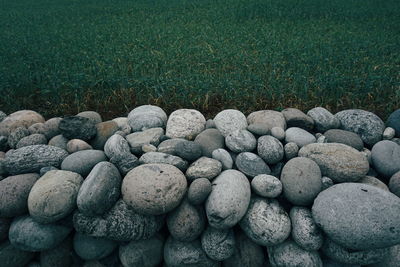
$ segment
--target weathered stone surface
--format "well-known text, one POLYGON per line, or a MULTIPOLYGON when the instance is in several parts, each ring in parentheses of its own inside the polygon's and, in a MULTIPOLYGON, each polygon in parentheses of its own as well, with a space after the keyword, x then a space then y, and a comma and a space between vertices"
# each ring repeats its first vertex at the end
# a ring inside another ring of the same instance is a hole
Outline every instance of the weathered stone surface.
POLYGON ((269 259, 272 266, 276 267, 297 266, 323 267, 322 261, 318 252, 316 251, 308 251, 304 250, 300 247, 294 242, 290 240, 284 242, 275 246, 269 247, 268 248, 269 259))
POLYGON ((132 207, 136 211, 144 214, 153 215, 157 215, 166 213, 172 210, 178 206, 186 192, 187 186, 186 176, 177 168, 171 165, 163 164, 146 164, 135 168, 128 173, 125 177, 122 184, 122 197, 126 203, 132 207))
POLYGON ((93 237, 85 235, 79 233, 75 233, 73 241, 74 252, 75 251, 79 257, 85 260, 96 260, 104 258, 112 253, 115 248, 117 247, 117 243, 115 241, 102 238, 93 237))
POLYGON ((206 178, 210 180, 211 180, 220 174, 222 169, 222 165, 220 161, 211 158, 205 157, 201 157, 190 165, 186 172, 186 178, 190 181, 192 181, 198 178, 206 178))
POLYGON ((390 178, 388 186, 389 186, 389 190, 393 193, 399 197, 400 197, 400 171, 396 173, 390 178))
POLYGON ((274 137, 265 135, 267 136, 261 136, 258 140, 257 151, 259 156, 268 164, 275 164, 282 160, 284 155, 283 145, 282 144, 279 140, 274 137))
POLYGON ((92 139, 96 134, 96 130, 95 123, 91 120, 87 118, 79 116, 70 116, 62 119, 59 124, 59 129, 64 137, 68 139, 80 139, 86 141, 92 139))
POLYGON ((68 236, 63 242, 54 248, 49 250, 42 251, 40 254, 40 267, 55 267, 53 266, 62 267, 69 267, 74 264, 73 263, 73 241, 72 236, 68 236))
POLYGON ((220 148, 224 148, 225 143, 225 139, 223 135, 216 129, 214 129, 210 128, 212 129, 207 129, 202 132, 198 135, 197 136, 194 141, 200 145, 202 150, 202 155, 207 157, 211 157, 213 151, 220 148))
POLYGON ((261 174, 268 174, 271 172, 270 169, 263 159, 261 158, 256 154, 249 152, 244 152, 239 154, 236 158, 235 163, 237 168, 246 175, 252 177, 254 177, 261 174))
POLYGON ((166 153, 172 155, 177 155, 178 151, 177 147, 179 143, 188 142, 187 140, 179 138, 174 138, 172 139, 168 139, 163 141, 158 145, 157 150, 159 152, 166 153))
POLYGON ((67 151, 64 150, 57 147, 45 145, 34 145, 32 146, 28 146, 17 149, 8 154, 4 160, 5 168, 10 174, 17 174, 37 172, 43 167, 51 166, 56 167, 60 167, 61 163, 68 155, 67 151))
POLYGON ((312 212, 314 220, 333 241, 346 248, 356 250, 366 250, 382 248, 398 244, 400 241, 400 199, 391 193, 374 186, 356 183, 344 183, 337 184, 321 192, 315 200, 312 208, 312 212), (382 203, 385 203, 385 209, 382 209, 382 203))
POLYGON ((362 140, 360 136, 357 134, 353 132, 339 129, 332 129, 325 132, 324 135, 326 138, 328 143, 341 143, 352 147, 360 151, 364 148, 364 145, 362 140))
POLYGON ((207 216, 210 226, 219 229, 226 229, 231 227, 238 223, 245 214, 249 204, 251 195, 250 184, 245 175, 238 171, 234 170, 225 170, 212 182, 212 190, 206 201, 205 206, 207 216))
POLYGON ((139 163, 142 164, 167 164, 172 165, 181 170, 181 171, 185 171, 188 167, 188 162, 177 156, 175 156, 168 154, 160 152, 148 152, 144 154, 139 158, 139 163))
POLYGON ((386 127, 382 135, 382 139, 385 140, 390 140, 394 138, 396 134, 395 128, 394 130, 392 127, 386 127))
POLYGON ((321 192, 322 188, 321 171, 317 164, 312 160, 307 158, 301 157, 296 158, 292 159, 286 163, 282 170, 281 176, 281 180, 283 187, 283 194, 289 201, 295 205, 309 205, 313 203, 315 197, 321 192))
POLYGON ((54 248, 60 244, 68 235, 73 229, 69 227, 61 224, 40 224, 34 220, 29 216, 22 216, 14 219, 10 226, 9 237, 11 244, 15 247, 19 249, 33 252, 47 250, 54 248))
POLYGON ((118 170, 112 163, 106 162, 99 162, 92 170, 80 187, 77 197, 77 205, 80 211, 88 215, 99 215, 103 214, 111 208, 117 201, 120 196, 122 179, 118 170))
POLYGON ((49 140, 55 136, 58 135, 62 134, 61 133, 59 129, 59 124, 63 118, 57 117, 49 119, 45 123, 45 128, 43 133, 46 137, 49 140))
POLYGON ((7 150, 8 146, 8 138, 4 136, 0 136, 0 151, 2 152, 7 150))
POLYGON ((283 141, 285 138, 285 132, 282 128, 278 127, 273 127, 271 130, 271 135, 277 139, 281 141, 283 141))
POLYGON ((35 255, 33 252, 20 250, 14 246, 13 246, 8 240, 0 244, 0 265, 6 267, 19 267, 24 266, 30 262, 34 257, 35 255))
POLYGON ((400 244, 398 245, 396 245, 389 248, 389 253, 383 260, 373 264, 367 266, 370 267, 384 267, 382 266, 389 267, 397 267, 399 262, 400 262, 400 244))
POLYGON ((288 215, 276 199, 266 199, 258 197, 252 197, 250 204, 246 213, 239 224, 248 237, 258 244, 264 246, 273 246, 283 242, 290 235, 291 227, 291 223, 288 215))
POLYGON ((254 193, 255 193, 260 196, 270 198, 274 198, 281 194, 282 190, 282 184, 280 180, 272 175, 261 174, 254 177, 251 182, 251 187, 254 193))
POLYGON ((309 116, 304 113, 300 110, 295 108, 287 108, 281 111, 281 112, 285 118, 288 127, 298 127, 309 131, 313 129, 314 127, 314 120, 309 116))
MULTIPOLYGON (((247 128, 248 131, 256 135, 260 136, 270 134, 270 131, 271 133, 272 129, 270 129, 268 125, 264 124, 261 124, 258 123, 254 124, 249 124, 247 128)), ((278 127, 273 127, 276 128, 278 127)))
POLYGON ((262 110, 251 113, 247 118, 247 121, 249 125, 254 124, 259 124, 264 125, 268 128, 268 132, 264 134, 269 133, 272 128, 275 127, 279 127, 285 130, 287 126, 286 121, 282 113, 272 110, 262 110))
POLYGON ((236 130, 228 134, 225 139, 225 143, 228 148, 234 153, 249 152, 255 149, 257 144, 257 141, 253 134, 248 131, 244 129, 240 129, 242 130, 236 130))
POLYGON ((143 215, 136 212, 122 200, 119 200, 110 211, 103 215, 94 217, 85 215, 80 212, 75 212, 73 218, 75 228, 77 232, 95 237, 102 237, 119 241, 126 241, 146 239, 152 237, 160 229, 164 221, 162 216, 143 215))
POLYGON ((49 140, 48 144, 49 146, 53 146, 58 147, 62 149, 67 150, 67 144, 69 140, 62 135, 57 135, 55 136, 49 140))
POLYGON ((206 178, 198 178, 193 181, 190 185, 188 191, 188 200, 191 204, 195 205, 199 205, 203 203, 211 192, 212 188, 210 180, 206 178))
POLYGON ((295 143, 300 148, 304 146, 312 143, 316 143, 317 141, 314 135, 301 128, 295 127, 291 127, 286 130, 285 135, 285 142, 288 143, 292 142, 295 143))
POLYGON ((19 141, 16 146, 17 149, 23 147, 33 145, 38 145, 42 144, 43 145, 47 145, 47 140, 44 134, 32 134, 25 137, 24 137, 20 140, 19 141))
POLYGON ((153 267, 158 266, 162 261, 163 257, 164 239, 159 235, 155 236, 145 240, 132 241, 127 244, 120 245, 119 250, 119 257, 123 266, 128 267, 134 266, 135 267, 153 267))
POLYGON ((290 143, 285 144, 284 149, 285 158, 288 160, 293 159, 291 158, 297 157, 299 149, 298 145, 297 144, 293 142, 288 142, 290 143))
POLYGON ((188 161, 194 161, 201 157, 202 155, 202 149, 200 145, 199 144, 192 141, 186 141, 186 140, 182 142, 178 142, 176 146, 176 155, 188 161))
POLYGON ((66 148, 67 151, 72 154, 73 153, 83 150, 89 150, 94 149, 88 143, 82 140, 78 139, 72 139, 68 141, 66 148))
POLYGON ((229 152, 224 149, 220 148, 221 149, 217 149, 212 152, 212 158, 218 160, 222 163, 222 170, 225 170, 232 169, 233 165, 233 160, 229 152))
POLYGON ((350 109, 341 111, 335 114, 335 117, 339 119, 342 129, 354 132, 359 135, 364 142, 369 145, 373 145, 382 139, 382 134, 385 128, 383 121, 376 115, 370 112, 358 109, 350 109))
POLYGON ((387 185, 377 178, 370 176, 365 176, 365 177, 357 181, 359 183, 371 185, 384 190, 389 191, 389 189, 387 185))
POLYGON ((372 160, 372 164, 374 168, 377 172, 385 177, 390 177, 397 172, 400 171, 400 146, 394 142, 386 140, 378 142, 374 145, 371 151, 372 160))
POLYGON ((236 245, 235 240, 233 229, 229 229, 221 230, 210 227, 208 227, 203 233, 201 237, 201 241, 202 247, 208 257, 212 259, 217 261, 221 261, 225 260, 229 258, 234 254, 236 245))
POLYGON ((44 118, 38 113, 34 111, 28 110, 20 110, 9 115, 2 120, 0 126, 0 135, 7 136, 8 136, 10 132, 19 127, 22 127, 27 128, 33 124, 40 122, 45 122, 44 118))
POLYGON ((135 132, 126 136, 126 140, 129 142, 131 152, 137 154, 141 154, 142 152, 142 146, 145 144, 151 144, 155 146, 159 145, 161 136, 165 133, 163 128, 150 128, 152 129, 148 129, 141 132, 135 132))
POLYGON ((144 105, 136 108, 131 111, 128 116, 128 123, 132 129, 133 132, 142 131, 146 129, 154 128, 159 127, 165 127, 167 120, 167 114, 160 108, 156 106, 150 105, 144 105))
POLYGON ((75 116, 78 116, 83 117, 89 119, 95 124, 101 123, 102 122, 102 118, 100 114, 94 111, 84 111, 79 113, 75 116))
POLYGON ((30 173, 28 174, 23 174, 14 176, 10 176, 0 181, 0 218, 9 217, 7 218, 18 216, 27 213, 28 209, 27 201, 29 193, 32 187, 39 178, 39 175, 35 173, 30 173))
POLYGON ((115 132, 119 130, 118 124, 116 122, 112 121, 107 121, 105 122, 101 122, 97 124, 96 125, 96 135, 92 141, 91 139, 91 144, 94 149, 98 149, 100 150, 104 149, 104 146, 106 142, 115 132))
POLYGON ((314 126, 317 131, 322 133, 327 131, 330 129, 335 129, 340 127, 340 121, 330 112, 324 108, 322 107, 317 107, 308 111, 307 114, 309 116, 314 120, 314 126))
POLYGON ((247 122, 245 115, 241 112, 237 110, 231 109, 227 109, 218 113, 213 120, 214 120, 215 124, 217 128, 224 137, 228 136, 228 135, 236 130, 239 130, 246 129, 248 125, 247 122))
POLYGON ((330 177, 334 182, 352 182, 357 181, 362 178, 368 173, 369 165, 367 158, 359 151, 346 145, 334 143, 328 143, 324 144, 310 144, 300 149, 299 154, 300 157, 306 157, 315 161, 320 168, 322 175, 330 177))
POLYGON ((30 214, 35 221, 42 223, 49 223, 54 222, 66 216, 74 210, 76 206, 76 200, 79 189, 84 179, 79 174, 67 171, 49 171, 36 182, 30 191, 28 198, 28 208, 30 214))
POLYGON ((13 130, 12 130, 8 136, 8 145, 9 147, 14 149, 17 148, 17 145, 20 140, 29 135, 29 131, 25 128, 23 127, 19 127, 13 130))
POLYGON ((108 158, 112 158, 116 156, 123 156, 129 154, 130 154, 130 149, 129 144, 126 139, 125 140, 122 136, 115 134, 114 133, 107 141, 104 147, 104 152, 108 158))
POLYGON ((64 159, 61 165, 61 169, 78 173, 85 177, 87 176, 96 164, 103 161, 107 161, 107 158, 104 152, 100 150, 84 150, 73 153, 64 159))
POLYGON ((179 109, 171 113, 167 122, 166 129, 166 136, 173 138, 184 138, 192 140, 201 132, 205 129, 206 121, 204 117, 199 111, 192 109, 179 109))

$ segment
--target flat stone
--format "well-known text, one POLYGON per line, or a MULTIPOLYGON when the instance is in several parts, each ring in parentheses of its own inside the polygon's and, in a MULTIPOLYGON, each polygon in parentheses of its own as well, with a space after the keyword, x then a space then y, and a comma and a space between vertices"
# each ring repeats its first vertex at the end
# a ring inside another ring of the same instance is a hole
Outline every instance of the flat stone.
POLYGON ((206 121, 204 117, 199 111, 192 109, 179 109, 171 113, 167 122, 166 129, 166 136, 173 138, 184 138, 189 140, 193 140, 198 134, 202 132, 205 128, 206 121))
POLYGON ((121 244, 119 248, 119 257, 123 266, 137 266, 148 267, 159 266, 163 259, 164 240, 161 235, 157 235, 145 240, 132 241, 126 244, 121 244))
POLYGON ((190 181, 192 181, 198 178, 207 178, 207 179, 211 180, 220 174, 222 169, 222 164, 217 160, 211 158, 205 157, 201 157, 190 165, 186 172, 186 178, 190 181))
POLYGON ((281 112, 285 118, 288 127, 296 127, 301 128, 308 131, 312 130, 314 127, 314 120, 309 116, 304 113, 298 109, 294 108, 287 108, 281 111, 281 112))
POLYGON ((233 229, 229 229, 221 230, 210 227, 208 227, 203 233, 201 237, 201 241, 202 247, 208 257, 214 260, 218 261, 222 261, 227 259, 231 257, 234 253, 236 244, 233 229))
POLYGON ((194 141, 200 145, 202 150, 202 155, 207 157, 211 157, 212 153, 215 149, 224 148, 225 144, 225 139, 223 135, 216 129, 206 129, 197 136, 194 141))
POLYGON ((100 114, 94 111, 84 111, 79 113, 75 116, 78 116, 86 118, 91 120, 95 124, 101 123, 102 122, 102 118, 100 114))
POLYGON ((282 191, 282 185, 281 181, 277 178, 271 175, 263 174, 261 174, 254 177, 251 182, 251 187, 254 193, 255 193, 260 196, 270 198, 274 198, 280 195, 282 191))
POLYGON ((388 140, 384 140, 379 142, 374 145, 371 151, 372 160, 372 164, 375 170, 380 174, 385 177, 390 177, 397 172, 400 171, 400 146, 393 142, 388 140))
POLYGON ((360 136, 357 134, 353 132, 348 131, 339 129, 333 129, 323 133, 326 138, 328 143, 341 143, 352 147, 360 151, 364 149, 364 144, 360 136))
POLYGON ((346 145, 334 143, 319 144, 315 143, 316 144, 310 144, 300 149, 299 154, 300 157, 306 157, 311 159, 317 163, 323 176, 327 176, 335 182, 352 182, 357 181, 364 177, 368 173, 369 165, 367 158, 360 152, 353 148, 346 145))
POLYGON ((356 250, 366 250, 382 248, 395 245, 400 242, 400 199, 391 193, 371 185, 356 183, 344 183, 337 184, 321 192, 315 200, 312 209, 313 218, 319 227, 321 227, 328 237, 340 245, 346 248, 356 250), (382 209, 382 203, 385 203, 385 209, 382 209))
POLYGON ((396 173, 390 178, 388 186, 389 186, 389 189, 391 192, 399 197, 400 197, 400 171, 396 173))
POLYGON ((222 148, 218 149, 217 149, 212 152, 212 158, 220 161, 222 165, 222 170, 225 170, 232 169, 233 165, 233 160, 229 152, 222 148))
POLYGON ((61 169, 64 170, 78 173, 84 177, 88 175, 95 165, 102 161, 107 161, 107 158, 103 151, 99 150, 82 150, 69 155, 69 156, 64 159, 61 165, 61 169))
POLYGON ((144 154, 139 158, 139 163, 142 164, 167 164, 172 165, 181 170, 181 171, 185 171, 188 167, 188 162, 177 156, 175 156, 168 154, 160 152, 148 152, 144 154))
POLYGON ((188 200, 191 204, 195 205, 199 205, 203 203, 211 192, 212 188, 210 180, 206 178, 198 178, 193 181, 190 185, 188 191, 188 200))
POLYGON ((39 175, 35 173, 28 173, 14 176, 10 176, 0 181, 0 218, 9 218, 18 216, 24 214, 28 212, 28 207, 27 202, 29 193, 32 187, 39 178, 39 175))
POLYGON ((17 149, 23 147, 33 145, 38 145, 42 144, 43 145, 47 145, 48 142, 44 134, 31 134, 31 135, 24 137, 17 143, 16 147, 17 149))
POLYGON ((70 116, 62 119, 59 123, 59 129, 64 137, 68 139, 80 139, 86 141, 90 140, 96 135, 97 131, 94 122, 90 119, 84 117, 78 116, 70 116))
POLYGON ((78 256, 84 260, 96 260, 104 258, 111 254, 118 244, 115 241, 102 238, 93 237, 85 235, 79 233, 75 233, 73 241, 73 245, 74 249, 78 256))
POLYGON ((232 132, 225 137, 225 143, 228 148, 234 153, 249 152, 255 149, 257 145, 257 141, 253 134, 248 131, 244 129, 240 129, 242 130, 236 130, 232 132))
POLYGON ((235 163, 238 170, 242 172, 246 175, 250 177, 254 177, 261 174, 270 174, 270 169, 263 159, 256 154, 249 152, 244 152, 239 154, 236 158, 235 163))
POLYGON ((57 135, 55 136, 49 140, 48 144, 49 146, 53 146, 58 147, 62 149, 67 150, 67 144, 69 140, 62 135, 57 135))
POLYGON ((144 105, 136 108, 131 111, 128 116, 128 123, 132 129, 133 132, 142 131, 146 129, 161 127, 161 128, 165 127, 167 120, 167 115, 164 110, 156 106, 150 105, 144 105))
POLYGON ((131 150, 131 152, 137 154, 141 154, 142 152, 142 146, 145 144, 151 144, 155 146, 158 146, 161 137, 164 133, 164 129, 160 128, 150 128, 152 129, 148 129, 141 132, 135 132, 126 136, 126 140, 127 140, 130 146, 131 150))
POLYGON ((400 137, 400 109, 397 109, 397 110, 390 114, 386 122, 386 126, 389 127, 393 128, 395 131, 395 133, 396 137, 400 137))
POLYGON ((308 111, 307 114, 310 117, 314 120, 314 126, 316 130, 317 131, 321 133, 325 132, 331 129, 336 129, 340 127, 340 122, 331 112, 326 109, 322 107, 317 107, 308 111))
POLYGON ((67 151, 72 154, 73 153, 84 150, 89 150, 94 149, 88 143, 82 140, 78 139, 72 139, 68 141, 66 148, 67 151))
POLYGON ((294 242, 290 240, 284 242, 272 247, 268 247, 268 253, 271 266, 306 266, 321 267, 323 266, 322 261, 318 252, 316 251, 308 251, 304 250, 300 247, 294 242))
POLYGON ((268 129, 266 133, 264 134, 269 134, 272 128, 275 127, 279 127, 285 130, 287 126, 286 121, 282 113, 277 111, 271 110, 259 110, 261 111, 256 111, 248 115, 247 120, 247 121, 249 125, 254 124, 258 124, 265 125, 268 129))
POLYGON ((291 127, 286 130, 285 137, 285 142, 288 143, 292 142, 298 144, 296 145, 300 148, 306 145, 317 142, 315 136, 303 129, 296 127, 291 127))
POLYGON ((245 129, 248 127, 247 120, 244 114, 241 112, 237 110, 231 109, 227 109, 220 112, 215 116, 214 121, 217 128, 224 137, 228 136, 228 135, 236 130, 240 130, 245 129))
POLYGON ((24 266, 30 262, 34 257, 35 253, 28 251, 24 251, 19 249, 14 246, 8 241, 8 240, 0 244, 0 261, 2 265, 2 266, 13 267, 19 267, 24 266))
POLYGON ((118 124, 116 122, 112 121, 108 121, 104 122, 101 122, 97 124, 96 123, 96 128, 97 132, 96 135, 92 141, 91 139, 91 144, 94 149, 103 150, 106 142, 115 132, 119 130, 118 124))
POLYGON ((259 156, 268 164, 275 164, 282 160, 284 155, 283 145, 282 144, 279 140, 274 137, 265 135, 267 136, 261 136, 258 140, 257 151, 259 156))
POLYGON ((44 118, 38 113, 34 111, 30 110, 20 110, 9 115, 2 120, 0 126, 0 135, 7 136, 8 136, 10 132, 19 127, 30 128, 28 127, 32 125, 33 124, 41 122, 45 122, 44 118))

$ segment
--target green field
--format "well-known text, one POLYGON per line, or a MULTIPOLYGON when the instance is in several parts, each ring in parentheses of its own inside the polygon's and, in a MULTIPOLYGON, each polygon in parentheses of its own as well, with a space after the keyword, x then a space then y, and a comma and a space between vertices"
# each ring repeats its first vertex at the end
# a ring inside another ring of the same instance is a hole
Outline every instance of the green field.
POLYGON ((0 110, 10 112, 24 108, 34 109, 47 116, 71 114, 84 110, 97 110, 106 118, 125 114, 135 106, 146 103, 158 104, 168 112, 182 107, 195 108, 210 116, 223 108, 236 108, 246 112, 261 109, 281 109, 287 107, 298 107, 305 111, 315 106, 324 106, 333 111, 349 108, 364 108, 376 113, 383 118, 400 105, 400 0, 151 0, 0 0, 0 110))

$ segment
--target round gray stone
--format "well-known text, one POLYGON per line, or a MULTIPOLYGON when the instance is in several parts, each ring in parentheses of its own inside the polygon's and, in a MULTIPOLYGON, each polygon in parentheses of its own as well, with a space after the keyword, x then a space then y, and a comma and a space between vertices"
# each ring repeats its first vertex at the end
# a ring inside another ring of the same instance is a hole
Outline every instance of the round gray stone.
POLYGON ((248 152, 254 150, 257 144, 257 141, 253 134, 248 131, 244 129, 240 129, 242 130, 236 130, 228 134, 225 138, 225 143, 228 148, 233 152, 235 153, 248 152))
POLYGON ((177 168, 171 165, 163 164, 145 164, 131 170, 125 177, 122 184, 122 197, 126 203, 132 207, 136 211, 144 214, 153 215, 157 215, 166 213, 172 210, 178 206, 186 192, 187 186, 187 180, 183 173, 177 168))
POLYGON ((232 169, 233 165, 233 160, 229 152, 222 148, 218 149, 217 149, 212 152, 212 158, 218 160, 222 163, 222 170, 232 169))
POLYGON ((225 138, 228 135, 236 130, 239 130, 246 129, 248 125, 247 120, 244 114, 241 112, 237 110, 231 109, 227 109, 218 113, 213 120, 214 120, 215 124, 217 128, 225 138))
POLYGON ((312 160, 307 158, 301 157, 296 158, 292 159, 286 163, 282 170, 281 176, 281 180, 283 187, 283 194, 292 204, 297 205, 306 206, 312 204, 316 196, 321 192, 322 188, 321 171, 317 164, 312 160))
POLYGON ((193 140, 198 134, 202 132, 205 128, 206 121, 203 115, 199 111, 192 109, 179 109, 171 113, 168 119, 166 127, 166 136, 173 138, 185 138, 189 140, 193 140))
POLYGON ((282 113, 272 110, 259 110, 261 111, 256 111, 248 115, 247 120, 247 121, 249 125, 253 124, 257 124, 264 125, 266 126, 268 130, 265 134, 269 133, 273 127, 279 127, 285 130, 287 125, 286 126, 286 121, 282 113))
POLYGON ((234 254, 236 245, 235 240, 233 229, 229 229, 221 230, 210 227, 208 227, 203 233, 201 237, 201 241, 202 247, 208 257, 212 259, 217 261, 221 261, 225 260, 229 258, 234 254))
POLYGON ((188 141, 184 140, 186 141, 180 142, 176 145, 176 155, 188 161, 194 161, 201 157, 202 155, 202 150, 200 145, 199 144, 192 141, 188 141))
POLYGON ((351 147, 342 144, 332 143, 319 144, 315 143, 316 144, 310 144, 300 149, 299 154, 300 157, 306 157, 311 159, 317 163, 320 168, 322 175, 330 177, 335 182, 352 182, 357 181, 364 177, 368 173, 369 167, 368 161, 364 154, 351 147))
POLYGON ((390 114, 388 118, 386 123, 387 127, 391 127, 391 128, 395 129, 396 135, 396 137, 400 137, 400 109, 397 109, 397 110, 390 114))
POLYGON ((96 260, 104 258, 111 254, 117 246, 117 242, 103 238, 98 238, 85 235, 79 233, 75 233, 73 241, 73 246, 74 250, 81 259, 88 260, 96 260))
POLYGON ((285 118, 288 127, 298 127, 307 130, 312 130, 314 127, 314 120, 309 116, 304 113, 300 110, 295 108, 287 108, 281 111, 281 112, 285 118))
POLYGON ((29 212, 33 219, 41 223, 49 223, 54 222, 66 216, 76 208, 76 201, 79 189, 84 179, 79 174, 67 171, 61 171, 57 170, 48 172, 38 180, 36 182, 30 191, 28 198, 28 206, 29 212))
POLYGON ((157 147, 160 142, 161 138, 164 133, 164 129, 162 128, 150 128, 152 129, 147 129, 141 132, 135 132, 126 136, 126 140, 128 141, 130 148, 131 152, 137 154, 141 154, 142 152, 142 146, 146 144, 151 144, 157 147))
POLYGON ((79 113, 75 116, 78 116, 86 118, 92 120, 94 124, 101 123, 102 121, 101 115, 98 113, 94 111, 84 111, 79 113))
POLYGON ((211 180, 220 174, 222 169, 222 165, 220 161, 211 158, 205 157, 201 157, 190 165, 186 172, 186 176, 189 181, 192 181, 198 178, 206 178, 210 180, 211 180))
POLYGON ((315 200, 312 209, 313 217, 318 226, 322 228, 329 238, 340 245, 349 249, 358 250, 366 250, 386 247, 398 244, 400 241, 400 199, 391 193, 374 186, 357 183, 344 183, 337 184, 321 192, 315 200), (385 203, 385 209, 382 209, 382 203, 385 203))
POLYGON ((224 148, 225 144, 225 139, 223 135, 222 136, 218 129, 206 129, 198 135, 197 136, 194 141, 200 145, 202 150, 202 155, 207 157, 211 157, 213 151, 220 148, 224 148))
POLYGON ((273 246, 283 242, 283 241, 289 237, 291 229, 291 223, 288 215, 277 200, 257 197, 252 197, 247 212, 239 223, 240 227, 246 234, 249 237, 258 244, 264 246, 273 246))
POLYGON ((314 120, 314 126, 316 130, 317 131, 322 133, 327 131, 331 129, 335 129, 340 127, 340 121, 330 112, 326 109, 322 107, 317 107, 308 111, 307 114, 309 116, 314 120))
POLYGON ((2 121, 0 125, 0 135, 7 136, 8 136, 10 132, 19 127, 29 128, 32 125, 36 123, 41 122, 43 123, 45 121, 43 117, 38 113, 34 111, 30 110, 21 110, 10 114, 6 117, 2 121))
POLYGON ((23 127, 19 127, 10 132, 10 133, 8 136, 8 144, 10 148, 17 148, 17 145, 20 140, 25 137, 29 135, 29 131, 25 128, 23 127))
POLYGON ((282 191, 282 184, 280 180, 272 175, 261 174, 254 177, 251 182, 251 187, 254 193, 255 193, 260 196, 270 198, 274 198, 280 195, 282 191))
POLYGON ((34 258, 35 254, 35 253, 28 251, 21 250, 12 245, 8 240, 0 244, 0 258, 1 266, 8 267, 18 267, 25 266, 34 258))
POLYGON ((9 235, 9 239, 12 245, 17 248, 22 250, 35 252, 38 251, 48 250, 54 248, 60 244, 68 235, 71 232, 72 228, 61 224, 41 224, 35 221, 32 217, 28 216, 22 216, 14 219, 10 227, 9 235))
POLYGON ((397 172, 400 171, 400 146, 393 142, 388 140, 384 140, 379 142, 374 145, 371 151, 372 163, 375 170, 380 174, 385 177, 390 177, 397 172))
POLYGON ((263 159, 261 158, 256 154, 249 152, 244 152, 239 154, 236 158, 235 163, 238 170, 242 172, 246 175, 250 177, 254 177, 261 174, 270 174, 270 169, 263 159))
POLYGON ((398 172, 397 172, 390 178, 388 186, 390 191, 394 194, 400 197, 400 171, 398 172))
POLYGON ((315 137, 310 133, 303 129, 296 127, 291 127, 286 130, 285 141, 287 143, 291 142, 296 143, 299 148, 312 143, 316 143, 317 141, 315 137))
POLYGON ((33 145, 41 145, 39 144, 46 145, 48 143, 45 135, 41 134, 31 134, 31 135, 24 137, 17 143, 16 147, 17 149, 23 147, 33 145))
POLYGON ((285 139, 285 130, 284 132, 283 128, 277 127, 273 127, 271 130, 271 135, 277 139, 281 141, 285 139))
POLYGON ((176 167, 182 171, 186 171, 188 167, 188 162, 177 156, 175 156, 168 154, 160 152, 148 152, 144 154, 139 158, 139 163, 142 164, 167 164, 172 165, 176 167))
POLYGON ((369 145, 373 145, 382 139, 382 134, 385 128, 384 122, 376 115, 370 112, 358 109, 351 109, 347 110, 341 111, 335 114, 335 117, 339 119, 342 129, 354 132, 359 135, 364 142, 369 145))
POLYGON ((83 150, 89 150, 93 149, 91 145, 90 145, 86 142, 82 140, 78 139, 72 139, 67 142, 66 150, 70 153, 74 153, 83 150))
POLYGON ((348 131, 339 129, 332 129, 325 132, 324 135, 326 138, 328 143, 341 143, 352 147, 360 151, 364 148, 364 144, 360 136, 357 134, 353 132, 348 131))
POLYGON ((90 143, 94 149, 103 150, 106 142, 113 134, 119 130, 118 124, 116 122, 112 121, 104 121, 106 122, 101 122, 96 124, 96 135, 90 143))
POLYGON ((10 176, 0 181, 0 218, 8 218, 18 216, 27 213, 28 209, 27 201, 29 193, 35 182, 39 179, 39 175, 35 173, 31 173, 27 174, 23 174, 14 176, 10 176))
POLYGON ((299 149, 298 145, 297 144, 293 142, 288 142, 290 143, 285 144, 284 149, 285 157, 288 161, 289 160, 293 158, 297 157, 299 149))
POLYGON ((62 119, 59 123, 59 129, 64 137, 68 139, 81 139, 85 141, 92 139, 96 135, 97 131, 94 122, 90 119, 84 117, 78 116, 70 116, 62 119))
POLYGON ((179 206, 168 214, 166 219, 167 225, 169 232, 174 239, 181 241, 192 241, 196 239, 200 236, 204 229, 206 224, 206 219, 204 211, 201 206, 195 206, 188 202, 187 199, 184 199, 179 206))
POLYGON ((28 128, 29 133, 32 134, 43 134, 47 131, 47 127, 46 127, 45 123, 36 123, 32 125, 28 128))
POLYGON ((395 129, 394 129, 391 127, 386 127, 382 135, 383 140, 390 140, 394 138, 395 136, 395 129))
POLYGON ((66 150, 67 148, 68 139, 66 138, 62 135, 57 135, 55 136, 49 140, 48 145, 58 147, 62 149, 66 150))
POLYGON ((165 127, 167 120, 167 115, 164 110, 156 106, 150 105, 144 105, 135 108, 129 113, 128 118, 128 123, 131 128, 133 132, 142 131, 146 129, 160 127, 165 127))
POLYGON ((316 251, 308 251, 304 250, 300 247, 294 242, 290 240, 284 242, 272 247, 268 247, 268 253, 271 265, 277 267, 296 266, 323 267, 322 261, 318 252, 316 251))
POLYGON ((212 188, 210 180, 206 178, 198 178, 193 181, 190 185, 188 191, 188 200, 191 204, 195 205, 199 205, 203 203, 211 192, 212 188))
POLYGON ((42 167, 52 166, 57 168, 60 167, 61 163, 68 155, 67 151, 57 147, 45 145, 31 145, 33 146, 28 146, 17 149, 6 155, 4 162, 5 169, 11 174, 31 173, 35 172, 39 172, 42 167))
POLYGON ((99 215, 103 214, 113 206, 114 206, 120 196, 122 179, 118 170, 112 163, 106 162, 100 162, 95 166, 87 177, 83 182, 79 190, 77 197, 77 205, 80 211, 88 215, 99 215))
POLYGON ((244 215, 249 205, 251 192, 250 184, 245 175, 238 171, 234 170, 225 170, 212 182, 212 190, 206 201, 205 206, 207 216, 210 226, 219 229, 227 229, 237 224, 244 215))
POLYGON ((292 230, 291 235, 293 239, 302 249, 310 251, 316 250, 320 249, 323 243, 323 235, 321 231, 313 220, 311 210, 305 207, 300 207, 294 206, 290 211, 289 215, 291 220, 292 226, 292 230))
POLYGON ((270 136, 264 135, 266 136, 261 136, 258 140, 257 151, 259 156, 268 164, 275 164, 282 160, 284 155, 283 145, 282 144, 279 140, 272 136, 270 136))
POLYGON ((82 150, 69 155, 69 156, 64 159, 61 165, 61 169, 63 170, 75 172, 85 177, 88 175, 95 165, 102 161, 107 161, 107 158, 103 151, 99 150, 82 150))

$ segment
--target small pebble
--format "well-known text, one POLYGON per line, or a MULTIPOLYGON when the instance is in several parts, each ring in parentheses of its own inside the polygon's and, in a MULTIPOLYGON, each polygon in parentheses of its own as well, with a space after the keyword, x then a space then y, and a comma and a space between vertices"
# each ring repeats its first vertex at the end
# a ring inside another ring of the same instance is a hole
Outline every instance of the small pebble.
POLYGON ((390 140, 394 138, 395 136, 395 129, 391 128, 392 127, 387 127, 384 131, 382 135, 383 140, 390 140))

